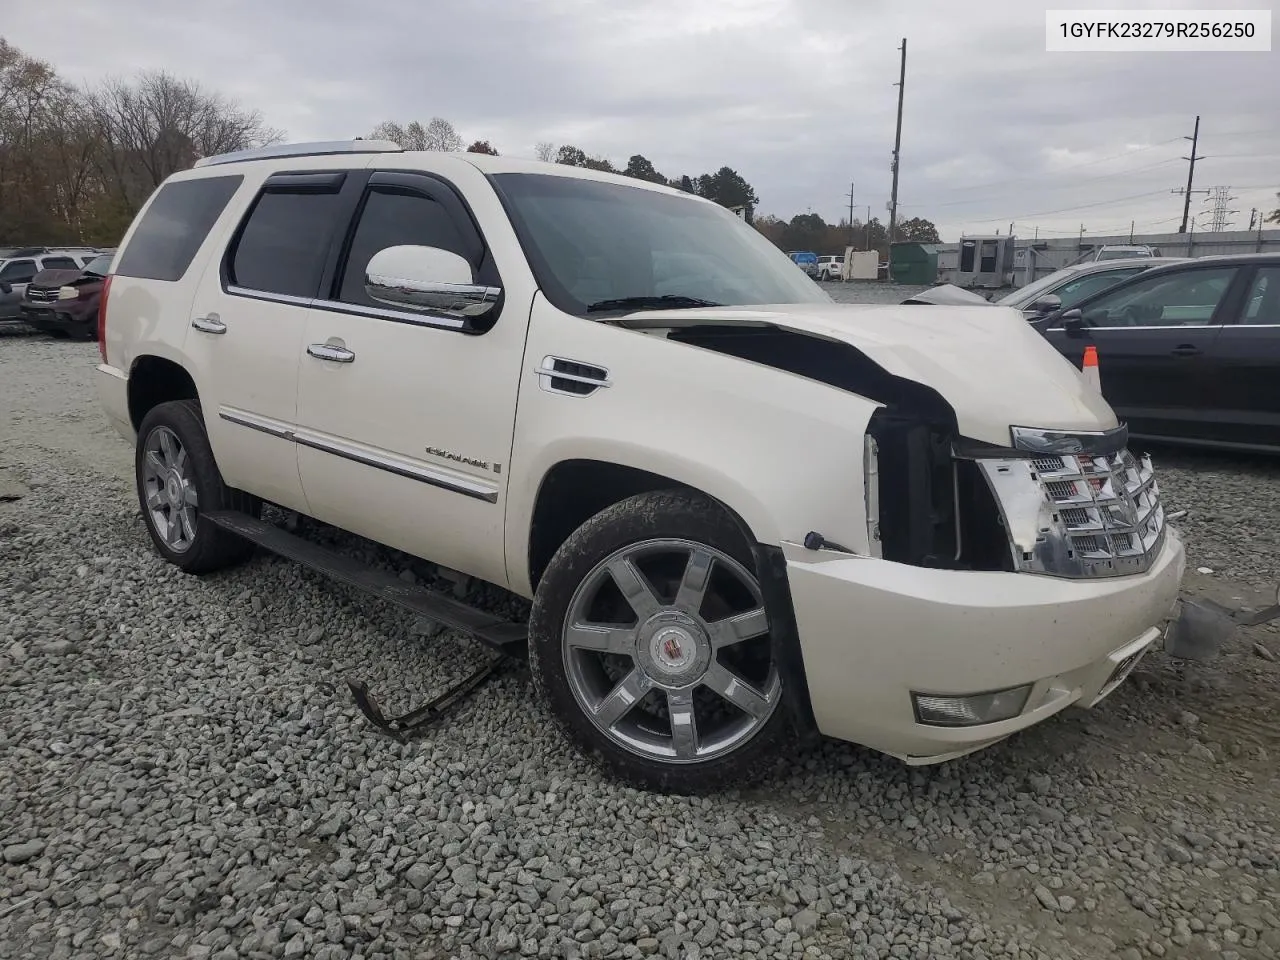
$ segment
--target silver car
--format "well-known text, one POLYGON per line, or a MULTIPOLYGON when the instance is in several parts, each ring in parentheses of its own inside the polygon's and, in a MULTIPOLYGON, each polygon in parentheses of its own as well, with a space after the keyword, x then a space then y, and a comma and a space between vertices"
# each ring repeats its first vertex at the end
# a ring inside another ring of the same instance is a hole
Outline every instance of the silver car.
POLYGON ((1141 257, 1127 259, 1090 261, 1066 267, 1024 286, 993 302, 1003 306, 1011 306, 1022 311, 1029 320, 1057 310, 1068 307, 1123 280, 1156 266, 1185 261, 1186 257, 1141 257))

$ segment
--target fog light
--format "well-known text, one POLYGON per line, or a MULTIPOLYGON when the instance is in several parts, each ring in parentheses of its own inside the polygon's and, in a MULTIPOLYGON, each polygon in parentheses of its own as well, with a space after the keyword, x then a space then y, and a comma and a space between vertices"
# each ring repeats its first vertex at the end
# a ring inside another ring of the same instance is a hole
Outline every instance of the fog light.
POLYGON ((951 696, 911 693, 917 723, 937 726, 962 727, 979 725, 997 722, 1018 716, 1026 706, 1033 684, 986 693, 963 696, 951 696))

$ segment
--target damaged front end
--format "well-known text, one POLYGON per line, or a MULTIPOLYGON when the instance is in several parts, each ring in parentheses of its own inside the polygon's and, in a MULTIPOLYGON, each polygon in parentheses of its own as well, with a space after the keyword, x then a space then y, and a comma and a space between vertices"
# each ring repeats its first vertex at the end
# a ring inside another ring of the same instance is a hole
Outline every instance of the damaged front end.
POLYGON ((1126 447, 1127 429, 1071 433, 1013 426, 1009 447, 994 447, 949 433, 950 424, 885 408, 877 412, 868 431, 868 498, 877 508, 867 514, 874 525, 879 557, 925 567, 1029 573, 1068 578, 1096 578, 1141 574, 1150 568, 1165 539, 1166 519, 1150 458, 1134 456, 1126 447))

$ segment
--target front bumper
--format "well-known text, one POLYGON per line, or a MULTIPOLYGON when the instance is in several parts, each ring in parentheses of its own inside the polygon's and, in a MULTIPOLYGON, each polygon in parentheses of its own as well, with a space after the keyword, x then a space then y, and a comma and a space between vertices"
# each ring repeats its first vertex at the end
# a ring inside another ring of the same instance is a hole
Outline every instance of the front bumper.
POLYGON ((21 307, 21 317, 26 324, 39 331, 48 333, 60 330, 82 334, 94 332, 97 320, 96 307, 87 309, 79 305, 67 306, 75 301, 66 301, 59 304, 31 304, 24 302, 21 307))
POLYGON ((913 763, 939 762, 991 745, 1072 705, 1091 707, 1112 692, 1161 633, 1160 625, 1172 612, 1185 564, 1182 541, 1172 528, 1148 572, 1126 577, 1074 580, 1031 574, 935 570, 844 554, 811 551, 796 543, 782 544, 814 716, 820 733, 867 746, 913 763), (969 727, 942 727, 917 723, 910 693, 962 696, 1029 684, 1034 684, 1022 713, 1009 720, 969 727))
POLYGON ((126 440, 132 445, 136 439, 128 404, 128 378, 125 372, 115 367, 105 364, 99 364, 96 368, 96 388, 101 406, 112 427, 126 440))

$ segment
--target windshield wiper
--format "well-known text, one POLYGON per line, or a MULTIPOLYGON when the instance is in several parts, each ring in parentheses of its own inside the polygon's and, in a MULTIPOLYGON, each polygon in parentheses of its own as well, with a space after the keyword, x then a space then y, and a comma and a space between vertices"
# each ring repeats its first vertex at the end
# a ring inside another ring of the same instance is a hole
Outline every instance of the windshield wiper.
POLYGON ((594 302, 586 307, 587 313, 617 310, 652 310, 723 306, 720 303, 699 298, 681 295, 649 295, 607 299, 594 302))

